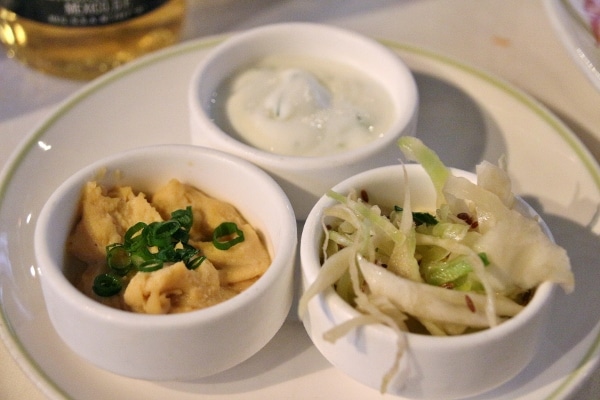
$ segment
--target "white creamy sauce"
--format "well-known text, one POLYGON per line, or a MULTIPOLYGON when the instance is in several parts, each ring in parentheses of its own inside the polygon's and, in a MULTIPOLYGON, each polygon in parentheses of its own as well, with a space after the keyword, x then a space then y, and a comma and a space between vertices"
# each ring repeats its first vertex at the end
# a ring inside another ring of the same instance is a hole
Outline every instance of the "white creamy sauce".
POLYGON ((390 97, 383 88, 364 74, 346 65, 310 58, 278 55, 266 58, 236 74, 216 91, 211 112, 216 124, 230 134, 255 147, 278 154, 298 156, 322 156, 355 148, 381 137, 390 126, 393 109, 390 97))

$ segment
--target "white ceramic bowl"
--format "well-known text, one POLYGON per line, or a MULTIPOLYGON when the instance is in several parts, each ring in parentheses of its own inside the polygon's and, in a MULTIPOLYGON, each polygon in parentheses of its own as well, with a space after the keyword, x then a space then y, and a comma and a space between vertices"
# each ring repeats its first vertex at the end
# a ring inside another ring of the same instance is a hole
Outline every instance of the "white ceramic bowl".
POLYGON ((98 161, 76 173, 62 184, 50 197, 40 213, 35 232, 35 249, 44 297, 51 321, 58 334, 73 351, 95 365, 121 375, 150 380, 187 380, 215 374, 239 364, 260 350, 277 332, 287 316, 293 298, 293 271, 297 239, 296 222, 289 200, 273 179, 258 167, 230 155, 202 147, 179 145, 160 145, 131 150, 98 161), (131 185, 134 189, 151 193, 173 177, 197 187, 213 197, 232 203, 252 225, 263 233, 273 261, 264 275, 248 289, 229 300, 205 309, 173 315, 146 315, 110 308, 83 295, 63 275, 66 239, 73 226, 76 209, 84 183, 97 178, 98 172, 105 168, 109 171, 98 181, 104 185, 131 185))
POLYGON ((325 25, 306 23, 284 23, 264 26, 234 35, 213 49, 199 65, 193 76, 189 90, 190 120, 192 143, 217 148, 244 158, 258 165, 273 175, 290 198, 298 220, 304 220, 319 197, 336 183, 361 171, 397 162, 398 156, 396 141, 400 135, 414 135, 418 108, 418 93, 414 79, 408 67, 389 49, 375 41, 356 33, 325 25), (211 99, 219 85, 238 71, 265 57, 279 54, 302 55, 349 65, 381 85, 388 93, 393 105, 392 122, 387 132, 380 138, 358 148, 341 153, 317 157, 283 156, 255 148, 232 137, 215 124, 211 110, 211 99))
MULTIPOLYGON (((543 283, 537 289, 530 303, 516 316, 496 327, 471 334, 448 337, 438 337, 406 333, 408 349, 405 354, 410 361, 408 378, 403 387, 398 377, 389 385, 388 392, 410 398, 451 399, 466 397, 487 391, 513 378, 531 361, 535 353, 548 317, 554 284, 543 283)), ((382 325, 369 325, 353 331, 333 344, 323 339, 323 332, 357 315, 357 311, 347 304, 332 288, 310 300, 304 322, 306 330, 319 351, 335 366, 353 378, 375 389, 379 389, 384 375, 393 363, 397 346, 397 336, 391 329, 382 325)), ((403 178, 402 165, 378 168, 358 175, 335 186, 333 190, 340 193, 347 193, 352 189, 366 189, 370 203, 391 206, 398 204, 398 199, 403 199, 403 178)), ((319 200, 306 221, 302 235, 300 249, 301 264, 304 288, 308 287, 317 277, 321 266, 319 258, 322 240, 322 211, 336 203, 332 198, 324 197, 319 200)), ((406 165, 408 173, 412 205, 435 209, 435 192, 428 176, 419 164, 406 165)), ((533 209, 518 199, 517 210, 527 215, 537 215, 533 209)), ((454 169, 453 174, 475 180, 475 175, 454 169)), ((542 230, 551 237, 546 225, 541 221, 542 230)))

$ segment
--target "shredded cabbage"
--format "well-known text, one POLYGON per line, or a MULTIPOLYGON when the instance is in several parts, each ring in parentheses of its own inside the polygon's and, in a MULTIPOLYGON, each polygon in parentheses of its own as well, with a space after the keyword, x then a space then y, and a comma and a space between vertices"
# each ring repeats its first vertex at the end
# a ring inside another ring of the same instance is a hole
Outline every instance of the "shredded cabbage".
POLYGON ((409 190, 393 210, 384 212, 379 205, 369 204, 358 195, 359 188, 346 195, 331 191, 327 194, 338 203, 324 211, 323 222, 324 240, 322 250, 323 265, 317 278, 304 293, 299 303, 299 315, 303 317, 310 299, 332 285, 340 296, 362 314, 324 333, 326 340, 334 341, 362 325, 380 323, 390 327, 399 335, 396 361, 382 380, 382 393, 396 372, 405 347, 404 333, 410 331, 435 335, 458 335, 492 327, 521 312, 538 285, 547 280, 560 284, 567 293, 573 291, 574 281, 567 252, 545 235, 536 220, 525 216, 513 209, 515 201, 509 176, 503 168, 484 162, 477 167, 477 184, 453 175, 434 152, 414 137, 402 137, 397 144, 409 160, 419 162, 429 175, 436 190, 437 209, 428 213, 416 213, 411 210, 409 190))

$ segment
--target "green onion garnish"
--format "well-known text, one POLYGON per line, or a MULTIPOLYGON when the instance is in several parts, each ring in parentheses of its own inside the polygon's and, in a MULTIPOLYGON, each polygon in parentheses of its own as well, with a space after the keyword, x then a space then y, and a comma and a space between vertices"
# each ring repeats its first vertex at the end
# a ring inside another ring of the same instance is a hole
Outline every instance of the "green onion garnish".
POLYGON ((168 248, 173 241, 173 237, 174 233, 181 229, 181 225, 176 220, 169 220, 171 221, 159 222, 154 222, 147 226, 146 239, 147 246, 153 247, 164 248, 168 248))
POLYGON ((124 236, 124 245, 129 249, 134 251, 141 247, 145 245, 145 239, 142 233, 147 226, 147 224, 143 222, 139 222, 134 225, 128 229, 124 236))
POLYGON ((109 297, 119 293, 121 291, 122 287, 121 279, 115 275, 109 274, 102 274, 97 276, 94 280, 93 285, 93 291, 98 295, 104 297, 109 297))
POLYGON ((189 232, 193 224, 193 214, 191 211, 191 207, 186 208, 188 209, 183 209, 174 211, 171 215, 172 219, 178 222, 185 232, 189 232))
POLYGON ((107 261, 109 269, 116 273, 117 275, 121 276, 125 276, 130 270, 132 266, 132 262, 131 253, 121 244, 115 244, 107 246, 107 261))
POLYGON ((156 259, 153 259, 145 261, 138 266, 137 269, 140 272, 152 272, 163 268, 164 262, 160 260, 156 259))
POLYGON ((244 241, 244 234, 242 230, 238 228, 236 224, 232 222, 224 222, 215 229, 213 233, 213 245, 218 249, 223 250, 227 250, 233 246, 244 241))
POLYGON ((188 265, 188 269, 193 270, 197 268, 206 258, 205 256, 201 255, 199 256, 194 258, 190 260, 188 265))
POLYGON ((487 253, 483 252, 479 253, 478 254, 479 258, 481 259, 484 265, 485 266, 491 265, 489 259, 487 255, 487 253))
MULTIPOLYGON (((189 244, 189 232, 193 224, 193 213, 190 205, 186 209, 176 210, 171 215, 171 219, 167 221, 149 223, 139 222, 130 227, 125 234, 123 244, 115 243, 106 247, 107 257, 107 266, 111 272, 99 275, 94 279, 93 289, 96 294, 103 297, 109 297, 119 293, 123 286, 123 278, 132 273, 157 271, 166 264, 170 264, 182 261, 189 270, 197 269, 206 258, 199 250, 189 244)), ((236 244, 244 241, 243 232, 233 222, 224 222, 216 228, 213 234, 213 245, 220 250, 227 250, 236 244)))
MULTIPOLYGON (((424 225, 422 224, 430 225, 432 226, 437 224, 438 222, 434 215, 424 212, 412 212, 413 220, 414 221, 416 225, 424 225)), ((403 208, 399 206, 394 206, 394 211, 398 212, 402 212, 403 208)))

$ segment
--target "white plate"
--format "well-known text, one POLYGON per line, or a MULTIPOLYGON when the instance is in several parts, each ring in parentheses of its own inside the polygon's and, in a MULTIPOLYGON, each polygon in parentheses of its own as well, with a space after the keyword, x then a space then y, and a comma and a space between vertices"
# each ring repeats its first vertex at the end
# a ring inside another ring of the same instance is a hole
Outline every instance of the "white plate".
POLYGON ((594 37, 592 30, 589 16, 586 13, 584 7, 585 0, 545 0, 546 9, 549 15, 555 29, 572 57, 579 66, 594 85, 600 90, 600 45, 594 37))
MULTIPOLYGON (((351 380, 330 366, 312 345, 299 322, 291 318, 274 339, 258 354, 238 367, 212 377, 192 382, 151 382, 128 379, 105 372, 81 360, 62 343, 51 326, 44 305, 32 249, 33 228, 41 205, 57 185, 84 165, 113 152, 142 145, 172 142, 188 143, 186 91, 193 68, 219 39, 212 38, 183 44, 148 57, 95 81, 62 105, 56 113, 35 130, 10 161, 0 178, 0 290, 4 328, 0 332, 10 351, 33 381, 51 398, 100 399, 112 398, 177 399, 205 398, 218 399, 332 399, 382 399, 380 394, 351 380)), ((421 94, 420 135, 451 166, 471 170, 482 158, 494 161, 506 154, 517 192, 530 201, 550 225, 559 243, 567 248, 571 255, 578 284, 573 295, 560 297, 543 345, 533 363, 511 382, 479 398, 485 399, 520 399, 561 398, 571 393, 584 381, 599 359, 600 308, 587 306, 600 303, 600 292, 596 288, 600 279, 597 212, 600 201, 600 169, 585 148, 556 118, 525 94, 483 72, 418 48, 387 42, 406 61, 416 74, 421 94)))

